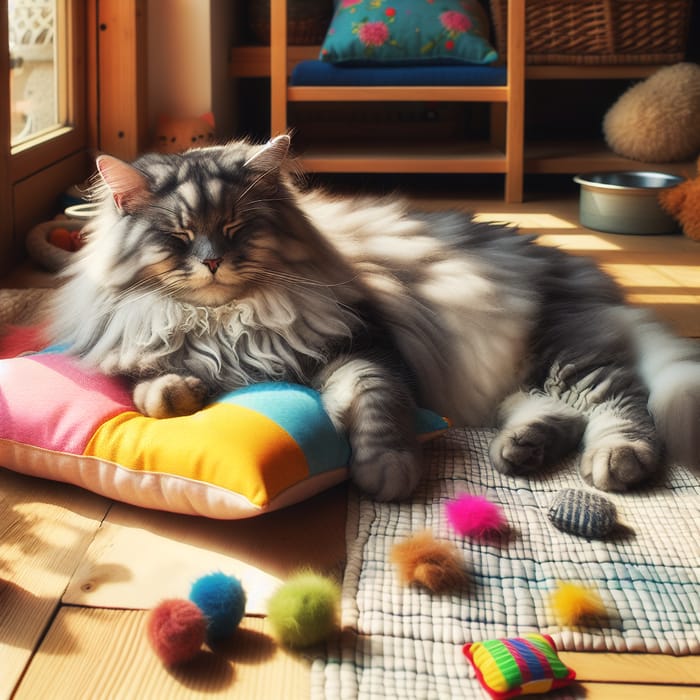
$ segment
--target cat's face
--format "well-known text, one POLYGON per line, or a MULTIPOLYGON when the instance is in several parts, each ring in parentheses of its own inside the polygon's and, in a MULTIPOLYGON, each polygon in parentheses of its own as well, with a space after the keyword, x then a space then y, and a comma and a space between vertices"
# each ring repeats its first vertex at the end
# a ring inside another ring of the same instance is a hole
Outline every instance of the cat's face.
POLYGON ((111 195, 104 205, 111 208, 115 236, 119 238, 121 265, 131 272, 125 286, 158 289, 164 294, 193 304, 213 307, 223 305, 248 294, 253 286, 278 281, 293 245, 290 240, 283 246, 279 236, 279 205, 286 199, 279 172, 289 145, 289 137, 280 137, 261 149, 239 144, 191 151, 178 155, 150 155, 130 165, 105 155, 98 159, 98 169, 111 195))

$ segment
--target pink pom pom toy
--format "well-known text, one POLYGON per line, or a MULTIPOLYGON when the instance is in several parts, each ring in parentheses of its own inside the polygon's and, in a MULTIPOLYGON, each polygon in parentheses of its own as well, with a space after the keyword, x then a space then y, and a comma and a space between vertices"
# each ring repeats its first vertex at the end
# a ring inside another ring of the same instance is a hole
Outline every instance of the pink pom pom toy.
POLYGON ((446 503, 446 515, 449 524, 460 536, 478 538, 507 530, 507 523, 500 507, 484 497, 464 494, 446 503))

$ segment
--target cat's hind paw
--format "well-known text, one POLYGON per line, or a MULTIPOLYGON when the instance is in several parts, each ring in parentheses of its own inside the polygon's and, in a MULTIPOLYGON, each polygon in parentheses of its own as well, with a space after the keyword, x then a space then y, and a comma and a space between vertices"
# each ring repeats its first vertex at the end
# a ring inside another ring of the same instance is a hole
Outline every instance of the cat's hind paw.
POLYGON ((355 459, 351 462, 350 471, 353 482, 362 490, 377 501, 397 501, 405 499, 413 493, 422 475, 422 462, 419 450, 414 450, 408 449, 389 449, 371 458, 361 459, 355 459))
POLYGON ((166 418, 192 414, 202 408, 207 398, 207 389, 204 383, 196 377, 173 374, 167 374, 162 376, 141 381, 135 385, 133 393, 133 400, 138 411, 147 416, 157 418, 166 418))
POLYGON ((580 470, 581 476, 588 484, 604 491, 623 491, 649 478, 657 469, 660 461, 657 452, 649 444, 642 442, 621 442, 623 443, 587 448, 584 452, 581 459, 580 470))

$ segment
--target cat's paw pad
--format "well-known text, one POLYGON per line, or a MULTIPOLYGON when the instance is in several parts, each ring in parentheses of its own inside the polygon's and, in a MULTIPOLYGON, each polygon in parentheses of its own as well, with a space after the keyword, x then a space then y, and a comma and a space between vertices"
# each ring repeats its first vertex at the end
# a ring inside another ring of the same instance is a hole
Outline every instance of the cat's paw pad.
POLYGON ((357 486, 374 499, 380 501, 396 501, 404 499, 411 495, 419 482, 422 472, 422 463, 419 450, 403 449, 389 449, 371 458, 357 459, 352 460, 350 469, 352 479, 357 486))
POLYGON ((537 425, 529 425, 513 429, 507 429, 498 434, 492 441, 489 447, 489 453, 492 464, 499 472, 509 475, 518 475, 525 474, 538 470, 545 462, 545 447, 547 440, 547 432, 541 427, 537 425))
POLYGON ((605 491, 622 491, 643 481, 653 474, 659 465, 659 458, 655 451, 648 445, 644 443, 619 443, 621 444, 589 448, 584 451, 581 459, 580 472, 583 479, 590 485, 605 491))
POLYGON ((157 418, 166 418, 192 414, 202 408, 207 398, 207 389, 204 383, 196 377, 173 374, 168 374, 156 378, 142 381, 135 386, 133 396, 136 407, 141 413, 147 416, 157 418))

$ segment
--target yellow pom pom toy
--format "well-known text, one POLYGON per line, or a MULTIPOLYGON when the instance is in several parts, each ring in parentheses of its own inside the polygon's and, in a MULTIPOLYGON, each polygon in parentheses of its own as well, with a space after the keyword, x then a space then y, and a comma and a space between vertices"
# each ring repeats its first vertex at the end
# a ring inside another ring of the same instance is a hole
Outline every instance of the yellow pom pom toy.
POLYGON ((550 601, 557 620, 562 626, 573 626, 588 624, 607 619, 608 614, 604 604, 598 592, 591 588, 573 583, 559 581, 556 589, 551 595, 550 601))

